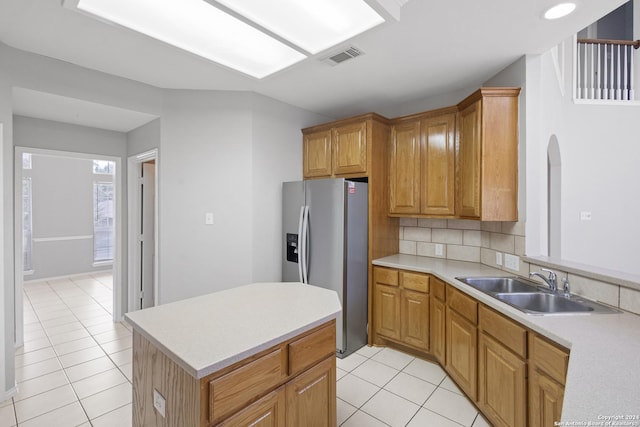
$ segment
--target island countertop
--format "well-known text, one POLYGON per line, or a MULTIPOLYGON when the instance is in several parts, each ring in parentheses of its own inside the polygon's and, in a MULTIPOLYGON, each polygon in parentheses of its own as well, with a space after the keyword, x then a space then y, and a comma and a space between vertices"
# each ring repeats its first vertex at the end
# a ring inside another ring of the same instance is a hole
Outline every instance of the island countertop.
POLYGON ((398 254, 374 260, 374 265, 415 271, 432 274, 483 303, 571 350, 566 381, 562 417, 563 425, 613 425, 640 426, 640 320, 640 316, 628 313, 610 314, 528 315, 455 279, 461 276, 512 276, 516 274, 475 263, 398 254), (622 424, 606 424, 608 420, 622 424))
POLYGON ((333 291, 300 283, 254 283, 126 314, 125 319, 140 334, 161 350, 188 373, 198 379, 320 325, 337 317, 341 307, 337 294, 333 291))

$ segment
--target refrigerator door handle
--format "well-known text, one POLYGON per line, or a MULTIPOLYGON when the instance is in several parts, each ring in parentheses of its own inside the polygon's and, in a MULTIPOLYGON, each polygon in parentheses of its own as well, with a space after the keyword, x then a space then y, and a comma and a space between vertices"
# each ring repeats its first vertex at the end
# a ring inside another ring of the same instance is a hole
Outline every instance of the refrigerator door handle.
POLYGON ((304 205, 303 210, 303 214, 302 237, 301 248, 303 255, 301 260, 302 272, 302 282, 308 284, 308 278, 309 256, 308 252, 309 248, 309 207, 304 205))
POLYGON ((298 276, 300 282, 303 282, 303 272, 304 252, 302 243, 304 219, 304 214, 305 206, 301 206, 300 211, 299 217, 298 232, 298 243, 297 241, 298 249, 297 247, 298 255, 298 271, 299 275, 298 276))

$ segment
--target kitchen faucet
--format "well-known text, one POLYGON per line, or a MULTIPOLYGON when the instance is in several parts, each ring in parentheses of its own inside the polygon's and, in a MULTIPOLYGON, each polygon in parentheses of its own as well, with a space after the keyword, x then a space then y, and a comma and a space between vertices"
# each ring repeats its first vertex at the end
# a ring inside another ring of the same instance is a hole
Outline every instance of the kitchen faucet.
POLYGON ((542 271, 546 272, 550 273, 549 274, 548 278, 543 274, 539 272, 532 272, 530 273, 530 277, 534 277, 535 276, 540 278, 550 287, 552 292, 556 292, 557 290, 557 277, 556 273, 551 270, 545 268, 541 268, 542 271))

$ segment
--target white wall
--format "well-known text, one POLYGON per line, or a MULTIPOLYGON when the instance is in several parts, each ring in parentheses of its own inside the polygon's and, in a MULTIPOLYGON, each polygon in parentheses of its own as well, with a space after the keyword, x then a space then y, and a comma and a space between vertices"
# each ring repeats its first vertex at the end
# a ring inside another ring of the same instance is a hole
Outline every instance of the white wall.
POLYGON ((152 149, 156 149, 160 146, 161 136, 161 119, 157 119, 127 133, 126 138, 127 152, 127 156, 130 156, 143 153, 152 149))
MULTIPOLYGON (((534 114, 527 117, 530 128, 535 125, 534 137, 529 139, 527 167, 532 185, 527 187, 528 220, 537 222, 541 230, 546 230, 546 172, 547 164, 546 149, 552 135, 557 135, 562 162, 562 259, 635 274, 640 273, 640 265, 637 261, 637 255, 640 251, 640 220, 640 199, 634 196, 634 184, 640 181, 640 170, 637 166, 637 160, 640 156, 640 147, 637 143, 637 123, 640 110, 638 106, 611 106, 574 104, 572 100, 571 53, 573 40, 565 41, 567 54, 559 65, 565 68, 564 78, 559 81, 551 52, 527 58, 527 86, 537 88, 531 92, 534 114), (580 211, 592 212, 592 221, 580 221, 580 211)), ((546 254, 546 241, 529 242, 529 229, 527 229, 527 250, 530 255, 546 254)))

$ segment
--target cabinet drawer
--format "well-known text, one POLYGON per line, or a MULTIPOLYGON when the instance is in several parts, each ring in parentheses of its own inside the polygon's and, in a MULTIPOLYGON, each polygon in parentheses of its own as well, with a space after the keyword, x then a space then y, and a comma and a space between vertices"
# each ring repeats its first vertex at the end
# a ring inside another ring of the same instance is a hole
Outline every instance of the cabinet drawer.
POLYGON ((564 385, 568 366, 569 352, 549 342, 537 334, 530 333, 529 348, 530 352, 529 357, 531 362, 537 367, 543 371, 555 380, 564 385))
POLYGON ((432 295, 434 296, 441 301, 445 301, 446 300, 445 295, 445 283, 439 279, 435 277, 432 276, 430 280, 430 286, 432 295))
POLYGON ((391 269, 379 267, 374 267, 374 282, 379 284, 383 284, 391 286, 398 286, 398 271, 391 269))
POLYGON ((287 376, 286 367, 286 354, 282 346, 273 351, 245 365, 240 367, 221 377, 209 382, 209 421, 214 424, 246 406, 258 397, 266 393, 285 380, 287 376))
POLYGON ((464 317, 474 325, 477 325, 478 311, 478 302, 472 298, 467 296, 453 287, 451 286, 447 286, 446 296, 447 304, 449 307, 464 317))
POLYGON ((515 322, 480 304, 479 315, 479 323, 480 329, 497 339, 500 343, 522 358, 526 358, 526 346, 527 332, 525 328, 515 322))
POLYGON ((429 276, 425 274, 416 273, 401 271, 400 274, 400 282, 403 288, 419 292, 428 293, 429 291, 429 276))
POLYGON ((336 331, 335 320, 331 324, 293 342, 288 346, 289 366, 289 374, 294 375, 304 370, 330 355, 334 354, 336 350, 336 331))

